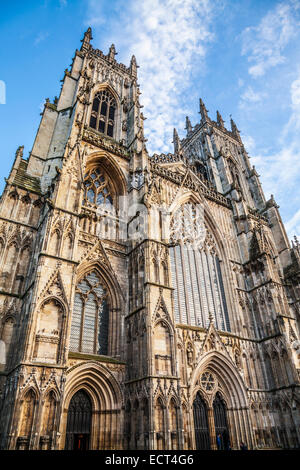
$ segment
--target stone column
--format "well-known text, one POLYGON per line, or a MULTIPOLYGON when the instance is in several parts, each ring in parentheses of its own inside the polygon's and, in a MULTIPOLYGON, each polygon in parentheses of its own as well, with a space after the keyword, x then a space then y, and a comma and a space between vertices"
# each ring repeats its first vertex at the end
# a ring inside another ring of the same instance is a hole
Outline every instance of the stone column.
POLYGON ((208 409, 208 424, 210 437, 211 447, 212 450, 217 450, 216 435, 215 427, 214 416, 213 408, 211 407, 209 408, 208 409))
POLYGON ((227 415, 229 427, 229 432, 231 439, 231 443, 230 441, 231 446, 233 449, 237 449, 237 442, 236 429, 234 417, 232 409, 227 409, 227 415))

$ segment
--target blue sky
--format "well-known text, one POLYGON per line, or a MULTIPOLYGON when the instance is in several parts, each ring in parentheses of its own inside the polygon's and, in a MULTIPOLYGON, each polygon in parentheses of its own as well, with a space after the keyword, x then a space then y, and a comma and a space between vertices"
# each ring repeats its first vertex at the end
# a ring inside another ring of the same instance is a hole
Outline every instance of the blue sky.
POLYGON ((149 152, 172 152, 172 131, 175 126, 180 136, 184 136, 185 116, 189 115, 194 126, 199 120, 199 96, 203 99, 213 119, 218 108, 228 126, 231 114, 237 124, 251 159, 259 174, 267 197, 272 193, 279 205, 290 238, 295 234, 300 236, 300 88, 300 0, 113 0, 46 0, 25 2, 16 0, 11 3, 1 1, 0 36, 0 102, 3 102, 3 82, 6 87, 6 102, 0 106, 1 157, 0 190, 4 188, 4 179, 9 173, 16 149, 20 145, 25 145, 25 157, 30 152, 37 129, 44 100, 59 94, 64 71, 69 65, 85 29, 90 25, 93 30, 93 45, 107 53, 111 43, 115 44, 118 54, 117 59, 128 65, 132 54, 137 57, 143 112, 146 117, 145 126, 149 152))

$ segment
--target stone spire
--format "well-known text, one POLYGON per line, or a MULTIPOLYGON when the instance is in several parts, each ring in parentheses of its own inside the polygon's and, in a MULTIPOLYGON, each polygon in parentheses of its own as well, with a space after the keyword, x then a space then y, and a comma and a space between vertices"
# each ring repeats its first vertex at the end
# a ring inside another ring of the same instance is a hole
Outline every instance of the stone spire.
POLYGON ((204 103, 200 97, 200 109, 201 119, 203 122, 203 123, 207 121, 209 121, 208 112, 208 110, 206 108, 204 103))
POLYGON ((91 46, 90 43, 90 42, 93 38, 92 37, 92 31, 90 26, 85 33, 83 39, 80 41, 82 42, 81 51, 85 52, 89 50, 91 46))
POLYGON ((174 152, 175 154, 179 152, 181 148, 181 144, 176 128, 174 128, 173 135, 174 152))
POLYGON ((130 69, 131 75, 134 75, 132 76, 137 77, 137 69, 138 67, 135 56, 133 55, 131 59, 130 65, 130 69))
POLYGON ((109 49, 108 57, 109 61, 113 61, 115 59, 115 55, 117 55, 116 48, 115 50, 115 46, 116 45, 112 44, 109 49))
POLYGON ((221 115, 217 109, 217 122, 219 126, 223 129, 225 128, 224 123, 224 121, 221 115))
POLYGON ((187 130, 187 135, 189 135, 192 131, 192 127, 191 122, 188 116, 186 116, 186 125, 185 129, 187 130))

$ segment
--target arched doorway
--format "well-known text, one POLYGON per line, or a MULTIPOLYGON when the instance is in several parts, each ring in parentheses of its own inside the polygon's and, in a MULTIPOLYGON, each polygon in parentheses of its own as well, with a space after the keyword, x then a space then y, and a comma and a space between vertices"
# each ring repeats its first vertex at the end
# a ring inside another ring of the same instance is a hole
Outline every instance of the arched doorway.
POLYGON ((87 393, 83 390, 80 390, 75 393, 70 402, 67 419, 67 424, 66 439, 65 450, 88 450, 89 448, 91 427, 92 409, 91 401, 87 393))
POLYGON ((217 392, 213 404, 214 417, 215 429, 217 441, 217 446, 219 450, 228 450, 230 446, 229 434, 227 422, 226 410, 226 406, 219 392, 217 392))
POLYGON ((193 403, 193 408, 194 424, 195 432, 196 450, 208 450, 211 448, 210 441, 210 436, 209 432, 208 419, 207 406, 205 402, 201 396, 199 392, 198 392, 195 399, 193 403))

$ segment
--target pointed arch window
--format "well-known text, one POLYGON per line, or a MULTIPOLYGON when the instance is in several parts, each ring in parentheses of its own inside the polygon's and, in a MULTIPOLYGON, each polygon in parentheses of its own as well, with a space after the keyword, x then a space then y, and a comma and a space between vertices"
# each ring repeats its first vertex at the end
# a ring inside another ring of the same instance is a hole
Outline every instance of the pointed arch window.
POLYGON ((84 185, 85 189, 84 196, 84 205, 98 205, 113 206, 113 193, 111 185, 108 176, 99 168, 90 168, 86 173, 84 177, 84 185))
POLYGON ((93 354, 108 355, 108 336, 109 312, 107 294, 106 290, 100 277, 94 270, 81 280, 76 287, 75 297, 72 318, 70 341, 70 351, 93 354))
POLYGON ((90 120, 90 126, 98 131, 107 135, 113 138, 115 120, 116 106, 116 101, 112 95, 108 90, 102 90, 95 95, 93 102, 91 115, 90 120))
POLYGON ((175 318, 178 323, 200 326, 206 328, 209 324, 209 315, 212 315, 217 329, 230 332, 230 326, 221 271, 220 261, 217 255, 211 235, 207 231, 200 210, 196 205, 187 203, 176 211, 171 220, 171 228, 170 239, 174 245, 170 247, 171 272, 174 291, 175 318))

